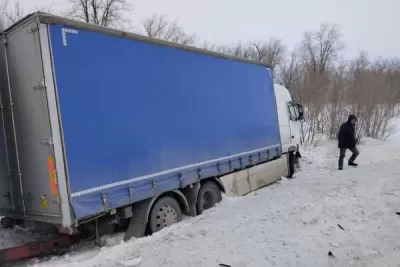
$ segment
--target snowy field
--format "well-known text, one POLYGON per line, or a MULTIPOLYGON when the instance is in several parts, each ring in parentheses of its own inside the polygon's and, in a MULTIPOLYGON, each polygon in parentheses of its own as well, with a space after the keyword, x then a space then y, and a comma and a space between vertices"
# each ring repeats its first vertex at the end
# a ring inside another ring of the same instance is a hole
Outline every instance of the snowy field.
MULTIPOLYGON (((359 168, 346 167, 344 171, 337 171, 337 162, 338 150, 335 141, 321 141, 317 147, 304 147, 301 169, 292 180, 284 179, 276 184, 244 197, 226 198, 216 207, 197 217, 187 219, 150 237, 135 240, 125 243, 121 241, 122 236, 114 236, 107 239, 108 246, 102 248, 76 252, 60 257, 54 257, 45 261, 35 259, 28 262, 28 266, 49 267, 69 267, 73 266, 86 267, 134 267, 188 267, 195 266, 210 267, 219 266, 220 263, 235 267, 288 266, 342 267, 349 266, 400 266, 400 216, 395 213, 400 211, 400 131, 385 142, 367 139, 360 145, 359 168)), ((400 125, 400 120, 395 124, 400 125)))

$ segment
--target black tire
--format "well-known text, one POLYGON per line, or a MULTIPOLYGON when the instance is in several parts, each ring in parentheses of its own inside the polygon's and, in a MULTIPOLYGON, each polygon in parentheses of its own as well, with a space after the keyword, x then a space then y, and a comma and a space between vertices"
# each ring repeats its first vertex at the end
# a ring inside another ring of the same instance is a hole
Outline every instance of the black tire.
POLYGON ((216 183, 209 181, 202 185, 198 193, 196 206, 198 215, 202 214, 204 211, 208 209, 213 207, 222 200, 221 190, 220 189, 216 183))
POLYGON ((167 196, 159 199, 153 206, 149 216, 149 229, 151 233, 154 233, 172 225, 172 224, 180 222, 182 219, 182 212, 179 203, 172 197, 167 196))
POLYGON ((289 171, 288 178, 293 178, 293 174, 295 173, 295 154, 292 152, 291 151, 288 155, 288 163, 289 171))
POLYGON ((7 217, 3 217, 2 219, 1 217, 0 224, 1 228, 6 229, 10 228, 14 228, 15 222, 15 220, 11 218, 7 217))

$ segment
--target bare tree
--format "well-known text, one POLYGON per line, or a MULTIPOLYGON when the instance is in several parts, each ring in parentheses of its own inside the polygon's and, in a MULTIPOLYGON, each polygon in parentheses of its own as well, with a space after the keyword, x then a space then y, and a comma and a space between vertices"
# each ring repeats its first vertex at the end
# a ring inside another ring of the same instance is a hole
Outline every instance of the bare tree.
MULTIPOLYGON (((1 30, 7 27, 23 18, 27 13, 22 7, 21 3, 20 2, 16 0, 12 6, 9 5, 9 1, 6 1, 1 4, 0 5, 0 30, 1 30)), ((48 12, 46 13, 52 12, 54 4, 49 5, 36 5, 35 7, 35 11, 39 10, 43 12, 48 12)))
POLYGON ((91 23, 106 27, 125 28, 129 21, 127 18, 125 13, 131 10, 131 6, 128 0, 68 0, 71 6, 70 10, 67 15, 83 21, 87 23, 91 23))
POLYGON ((52 13, 54 12, 54 8, 55 4, 53 0, 50 4, 46 5, 40 4, 42 5, 35 5, 35 10, 39 10, 39 11, 47 13, 52 13))
POLYGON ((21 5, 19 1, 15 1, 13 7, 6 10, 8 11, 5 12, 6 18, 9 24, 14 24, 25 16, 25 12, 21 5))
POLYGON ((337 26, 325 23, 320 26, 320 29, 316 31, 311 31, 305 32, 303 41, 302 42, 302 46, 304 54, 304 59, 308 62, 310 66, 312 71, 317 72, 322 75, 323 75, 329 66, 329 64, 337 58, 338 54, 343 48, 343 44, 341 40, 341 36, 339 30, 337 26))
POLYGON ((255 51, 254 50, 255 55, 254 56, 256 60, 266 63, 270 65, 272 70, 274 71, 277 66, 282 63, 283 60, 285 55, 285 47, 279 39, 278 39, 273 38, 268 41, 260 41, 252 42, 252 46, 254 47, 255 51))
POLYGON ((243 43, 239 41, 240 42, 233 43, 229 45, 219 47, 219 52, 237 57, 239 57, 245 59, 255 59, 255 55, 254 48, 248 43, 243 43))
POLYGON ((250 59, 264 63, 270 65, 272 69, 274 69, 283 62, 284 56, 285 48, 281 41, 273 38, 268 41, 260 41, 246 42, 244 43, 239 41, 228 45, 219 46, 215 45, 210 45, 206 42, 203 46, 203 48, 214 51, 238 57, 246 59, 250 59))
POLYGON ((328 134, 334 134, 328 123, 336 120, 336 116, 327 115, 327 106, 332 107, 332 99, 336 98, 340 95, 332 94, 333 87, 342 88, 341 82, 335 84, 335 75, 337 60, 339 53, 343 48, 343 45, 338 27, 337 26, 323 23, 318 30, 304 32, 304 37, 301 43, 299 53, 301 71, 303 78, 300 88, 303 91, 299 92, 302 97, 303 102, 306 106, 307 114, 307 126, 304 132, 304 139, 310 142, 317 140, 323 135, 328 134))
POLYGON ((143 21, 143 25, 145 32, 146 35, 153 38, 159 38, 159 39, 163 38, 164 33, 169 23, 165 18, 164 16, 155 14, 150 18, 146 19, 143 21))
POLYGON ((224 45, 210 44, 207 42, 205 42, 197 46, 203 49, 227 55, 239 57, 246 59, 252 59, 253 57, 253 53, 252 49, 247 46, 243 45, 241 42, 233 43, 229 45, 224 45))
POLYGON ((301 62, 296 48, 289 54, 291 55, 287 58, 284 58, 279 66, 279 72, 278 81, 286 87, 291 92, 292 96, 295 100, 300 102, 304 102, 304 97, 303 93, 304 91, 303 86, 305 77, 303 71, 301 62))
POLYGON ((217 52, 221 52, 219 50, 219 46, 217 44, 213 43, 209 43, 208 41, 203 41, 205 42, 199 43, 197 44, 197 48, 198 47, 205 50, 217 52))
POLYGON ((4 30, 5 28, 21 19, 25 14, 25 13, 19 1, 15 1, 13 6, 11 8, 8 0, 0 4, 0 30, 4 30))
POLYGON ((4 30, 6 26, 6 16, 8 1, 4 1, 4 2, 0 4, 0 32, 4 30))
POLYGON ((195 34, 187 34, 183 29, 183 28, 178 25, 177 21, 170 22, 162 15, 155 14, 149 18, 144 20, 142 24, 143 24, 144 31, 147 36, 168 41, 169 41, 186 45, 190 45, 194 44, 195 40, 195 34))
POLYGON ((347 62, 343 58, 333 70, 331 78, 332 80, 332 85, 327 96, 328 98, 328 106, 329 121, 325 121, 327 122, 326 129, 329 129, 328 137, 334 139, 337 137, 337 132, 343 119, 346 115, 346 105, 345 107, 346 99, 345 93, 348 86, 348 71, 349 67, 347 62))

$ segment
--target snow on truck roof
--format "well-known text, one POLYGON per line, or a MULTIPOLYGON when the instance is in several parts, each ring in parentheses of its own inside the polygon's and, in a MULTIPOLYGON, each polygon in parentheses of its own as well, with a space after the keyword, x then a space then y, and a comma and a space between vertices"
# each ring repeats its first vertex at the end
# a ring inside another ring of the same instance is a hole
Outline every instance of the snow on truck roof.
POLYGON ((101 33, 124 38, 156 44, 184 50, 194 52, 205 54, 212 56, 233 60, 239 61, 251 64, 260 65, 269 68, 271 68, 269 64, 254 60, 246 59, 221 53, 199 48, 192 46, 184 45, 172 42, 137 34, 118 30, 98 25, 67 18, 43 12, 35 12, 26 16, 5 30, 2 34, 6 36, 27 23, 29 23, 36 19, 38 22, 46 24, 59 24, 78 29, 101 33))

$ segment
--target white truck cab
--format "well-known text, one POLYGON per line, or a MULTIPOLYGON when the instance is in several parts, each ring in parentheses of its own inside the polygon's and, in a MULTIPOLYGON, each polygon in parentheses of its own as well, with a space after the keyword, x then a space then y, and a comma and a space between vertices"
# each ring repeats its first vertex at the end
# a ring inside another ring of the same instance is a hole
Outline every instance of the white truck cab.
POLYGON ((302 105, 294 102, 290 94, 289 90, 280 84, 274 83, 274 87, 277 107, 277 110, 282 148, 284 154, 288 154, 289 176, 291 178, 294 172, 294 168, 298 160, 301 156, 299 149, 301 141, 301 124, 304 120, 304 114, 302 105))

